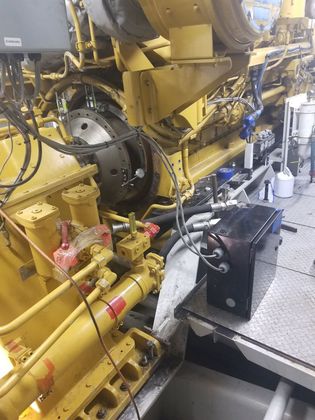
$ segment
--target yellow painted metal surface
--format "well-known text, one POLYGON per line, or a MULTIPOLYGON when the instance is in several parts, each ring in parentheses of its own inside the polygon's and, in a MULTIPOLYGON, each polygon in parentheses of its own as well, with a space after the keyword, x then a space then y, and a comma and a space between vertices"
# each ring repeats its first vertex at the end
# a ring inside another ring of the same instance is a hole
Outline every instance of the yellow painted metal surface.
MULTIPOLYGON (((99 108, 116 106, 115 111, 124 123, 127 116, 130 125, 140 127, 156 139, 163 148, 178 179, 183 202, 193 196, 196 182, 242 153, 246 144, 238 138, 243 116, 249 111, 241 103, 213 103, 217 98, 250 97, 250 70, 264 63, 268 54, 278 48, 282 53, 271 58, 265 76, 263 99, 266 105, 271 106, 275 126, 280 119, 280 111, 286 95, 306 90, 310 85, 307 66, 313 59, 314 40, 313 22, 304 16, 305 1, 284 0, 280 18, 273 32, 263 34, 243 49, 233 40, 225 40, 228 33, 217 9, 227 2, 181 0, 163 1, 140 0, 143 9, 160 37, 140 43, 126 43, 113 39, 108 55, 94 23, 88 16, 88 28, 83 29, 72 1, 69 6, 76 36, 75 52, 66 52, 67 65, 59 72, 45 71, 42 75, 41 96, 38 100, 40 111, 35 110, 41 134, 59 142, 71 143, 72 139, 60 122, 56 108, 56 96, 65 95, 72 110, 78 102, 85 107, 86 89, 97 95, 99 108)), ((85 307, 70 283, 23 239, 8 222, 0 221, 0 341, 9 353, 14 370, 0 381, 0 418, 11 420, 20 416, 25 419, 94 419, 99 409, 106 408, 106 419, 116 419, 130 400, 114 367, 105 356, 85 307), (38 413, 27 407, 35 400, 38 413)), ((24 229, 27 236, 51 257, 62 242, 58 219, 72 222, 68 233, 70 242, 86 229, 101 224, 130 223, 130 232, 122 232, 114 238, 114 249, 100 238, 99 243, 87 246, 77 254, 77 265, 69 269, 73 279, 85 292, 105 341, 118 367, 122 369, 133 392, 137 392, 153 372, 163 353, 161 345, 146 333, 133 329, 123 335, 119 329, 124 318, 132 308, 149 294, 158 292, 164 277, 163 260, 156 254, 143 255, 150 249, 150 240, 146 234, 144 223, 126 215, 131 211, 130 204, 122 203, 123 214, 106 207, 106 198, 101 213, 98 207, 99 191, 95 178, 99 169, 96 165, 79 162, 74 156, 65 156, 43 145, 43 163, 36 176, 28 183, 16 189, 5 207, 5 211, 24 229), (114 257, 126 259, 129 267, 122 276, 111 267, 114 257)), ((151 169, 155 184, 150 198, 138 213, 146 217, 153 211, 167 211, 175 208, 175 192, 173 183, 158 157, 153 153, 151 169)), ((10 183, 20 169, 24 155, 23 139, 12 126, 9 131, 6 121, 1 120, 0 135, 0 169, 10 151, 12 134, 13 156, 0 172, 0 183, 10 183)), ((31 137, 32 161, 27 176, 36 163, 37 141, 31 137)), ((240 17, 233 15, 240 4, 227 10, 232 11, 227 20, 239 27, 240 17)), ((25 75, 34 83, 34 74, 25 70, 25 75)))
POLYGON ((305 8, 306 0, 283 0, 283 3, 281 11, 281 17, 288 18, 297 18, 304 17, 305 15, 305 8))
POLYGON ((74 224, 77 224, 82 226, 89 227, 97 226, 100 222, 100 220, 96 201, 100 195, 99 189, 95 186, 80 184, 70 189, 63 190, 62 195, 63 200, 69 205, 71 215, 71 219, 74 224))
MULTIPOLYGON (((78 307, 79 299, 74 290, 65 283, 60 285, 55 269, 7 224, 3 223, 1 228, 0 263, 2 274, 0 301, 0 338, 18 372, 0 381, 1 410, 0 418, 7 419, 17 418, 36 398, 40 397, 38 418, 55 419, 60 409, 63 417, 69 419, 70 413, 63 409, 66 389, 70 392, 71 411, 78 413, 97 396, 96 390, 107 395, 111 390, 102 391, 101 383, 104 388, 116 373, 113 367, 107 368, 107 374, 98 363, 102 358, 102 351, 97 346, 97 336, 83 304, 78 307), (85 387, 85 398, 80 391, 79 400, 73 398, 80 388, 79 377, 84 381, 86 374, 90 379, 94 368, 102 379, 94 388, 85 387), (37 356, 40 347, 47 349, 41 356, 37 356), (82 340, 84 336, 87 347, 85 355, 82 340), (50 388, 54 389, 53 398, 49 398, 50 388), (69 343, 61 344, 67 336, 69 343), (28 365, 33 366, 28 374, 28 365), (74 338, 73 331, 78 337, 74 338)), ((27 237, 52 259, 53 253, 60 245, 60 233, 58 229, 57 218, 68 219, 82 229, 100 224, 97 202, 100 193, 91 177, 97 172, 95 166, 81 167, 75 158, 62 156, 48 148, 44 148, 44 164, 30 183, 18 190, 6 205, 6 209, 25 230, 27 237)), ((94 278, 99 278, 96 289, 88 298, 97 305, 96 312, 102 313, 104 334, 118 328, 126 313, 152 290, 158 290, 163 277, 162 260, 152 255, 144 259, 143 253, 149 246, 149 238, 138 233, 128 241, 128 249, 137 257, 132 259, 134 268, 111 290, 111 285, 116 282, 117 275, 105 266, 111 260, 113 252, 98 245, 91 248, 91 263, 86 253, 81 255, 81 270, 74 275, 80 285, 94 278), (123 303, 122 311, 118 312, 111 302, 119 297, 123 303), (142 239, 146 244, 145 248, 138 246, 142 239)), ((106 340, 116 359, 118 366, 129 371, 133 389, 139 389, 161 356, 159 343, 154 344, 157 352, 146 368, 136 367, 147 351, 143 343, 148 336, 141 332, 131 331, 126 335, 109 335, 106 340)), ((126 391, 119 395, 115 392, 105 400, 111 413, 110 418, 115 418, 128 401, 126 391), (111 403, 115 396, 117 405, 111 403)), ((22 161, 23 152, 22 148, 17 150, 1 175, 1 182, 9 183, 22 161)), ((61 141, 56 128, 40 128, 43 134, 61 141)), ((35 418, 34 410, 28 409, 21 418, 35 418)), ((0 148, 8 149, 8 139, 0 141, 0 148)), ((12 141, 19 147, 20 137, 15 135, 12 141)))

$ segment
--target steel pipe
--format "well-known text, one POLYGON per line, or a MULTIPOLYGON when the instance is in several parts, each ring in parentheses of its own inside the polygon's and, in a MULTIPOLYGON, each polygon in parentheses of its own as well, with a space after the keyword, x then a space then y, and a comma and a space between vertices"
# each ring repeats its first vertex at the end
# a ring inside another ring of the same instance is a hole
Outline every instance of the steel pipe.
POLYGON ((282 420, 286 410, 287 405, 291 396, 294 386, 294 384, 287 380, 282 378, 279 383, 264 418, 264 420, 282 420))

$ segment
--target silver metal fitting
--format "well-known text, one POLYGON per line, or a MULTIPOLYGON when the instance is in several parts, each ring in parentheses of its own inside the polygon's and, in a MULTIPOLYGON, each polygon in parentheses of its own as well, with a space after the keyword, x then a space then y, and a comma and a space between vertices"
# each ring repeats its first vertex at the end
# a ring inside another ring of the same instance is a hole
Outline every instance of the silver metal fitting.
POLYGON ((212 211, 216 212, 225 211, 229 209, 237 206, 238 204, 237 200, 227 200, 229 201, 218 203, 214 203, 211 205, 212 209, 212 211))
POLYGON ((128 223, 117 223, 112 225, 112 233, 115 234, 119 233, 120 232, 129 232, 130 230, 130 224, 128 223))

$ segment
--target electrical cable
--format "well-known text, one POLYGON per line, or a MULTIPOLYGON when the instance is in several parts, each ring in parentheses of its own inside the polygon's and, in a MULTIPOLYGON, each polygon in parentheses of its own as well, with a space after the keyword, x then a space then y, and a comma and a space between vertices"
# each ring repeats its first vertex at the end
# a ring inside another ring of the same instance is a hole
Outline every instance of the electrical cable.
MULTIPOLYGON (((0 184, 0 188, 8 188, 6 189, 15 188, 24 185, 28 182, 35 176, 39 169, 41 163, 42 157, 42 146, 41 142, 38 142, 38 155, 37 162, 33 170, 30 175, 23 179, 21 179, 23 175, 19 175, 17 179, 12 183, 14 184, 0 184), (22 180, 17 180, 20 179, 22 180)), ((25 174, 26 170, 24 164, 22 168, 21 167, 21 171, 25 174)))
MULTIPOLYGON (((26 178, 22 179, 24 175, 27 170, 30 163, 31 153, 30 138, 24 133, 20 131, 21 135, 23 136, 26 147, 26 152, 24 161, 19 174, 13 184, 0 184, 0 188, 17 188, 17 187, 25 184, 31 180, 35 176, 39 169, 41 164, 42 158, 42 145, 40 141, 38 141, 38 156, 36 164, 33 170, 30 175, 26 178)), ((33 112, 31 112, 33 122, 35 129, 35 139, 39 134, 37 124, 33 112)), ((15 127, 18 129, 19 131, 19 127, 15 127)))
MULTIPOLYGON (((27 131, 22 128, 24 117, 18 108, 11 99, 7 97, 5 93, 6 73, 7 73, 11 83, 15 100, 19 96, 19 103, 25 101, 24 81, 21 63, 21 57, 17 59, 12 58, 8 59, 1 59, 1 84, 0 95, 2 99, 2 105, 4 97, 10 103, 13 109, 7 116, 5 112, 3 114, 7 117, 8 123, 16 127, 24 139, 25 149, 24 161, 16 178, 12 184, 0 184, 0 188, 9 189, 5 193, 1 193, 1 195, 6 195, 4 199, 0 201, 0 206, 3 206, 8 200, 16 188, 29 182, 36 174, 41 164, 42 156, 42 145, 38 140, 38 156, 36 165, 30 175, 26 179, 24 176, 30 164, 32 152, 31 149, 31 142, 27 131), (15 109, 16 114, 13 113, 15 109), (17 91, 19 87, 19 93, 17 91)), ((34 93, 37 97, 39 91, 40 75, 40 69, 38 64, 35 59, 35 64, 36 72, 34 93)), ((26 103, 31 113, 34 126, 33 138, 37 138, 37 134, 39 134, 36 120, 31 111, 31 97, 26 99, 26 103)), ((0 171, 2 172, 12 154, 13 148, 13 141, 9 125, 8 129, 11 141, 11 152, 0 171)))
POLYGON ((4 170, 12 155, 14 147, 14 144, 11 131, 11 125, 9 121, 8 122, 8 129, 10 141, 10 150, 8 155, 1 167, 0 170, 0 176, 1 176, 4 170))
POLYGON ((148 142, 156 152, 161 159, 163 164, 165 168, 172 180, 175 189, 176 195, 176 223, 178 231, 184 244, 189 250, 200 258, 205 264, 208 267, 212 270, 219 272, 223 272, 223 270, 214 266, 208 262, 204 255, 201 253, 187 228, 182 200, 176 174, 163 149, 152 139, 147 135, 138 131, 140 138, 148 142), (187 242, 185 237, 182 233, 182 227, 184 227, 189 242, 187 242), (180 218, 181 218, 183 225, 180 225, 180 218))
MULTIPOLYGON (((160 251, 159 254, 166 261, 169 254, 177 242, 181 239, 181 235, 177 230, 163 246, 160 251)), ((208 227, 205 223, 203 227, 196 227, 196 224, 191 224, 187 225, 187 230, 191 233, 203 232, 207 230, 209 230, 209 225, 208 227)), ((209 259, 211 258, 215 258, 215 255, 205 255, 205 257, 209 259)), ((181 233, 185 236, 185 230, 184 225, 181 229, 181 233)))
POLYGON ((5 97, 6 81, 6 68, 5 64, 3 60, 0 60, 0 64, 1 80, 0 78, 1 82, 0 93, 0 98, 4 98, 5 97))

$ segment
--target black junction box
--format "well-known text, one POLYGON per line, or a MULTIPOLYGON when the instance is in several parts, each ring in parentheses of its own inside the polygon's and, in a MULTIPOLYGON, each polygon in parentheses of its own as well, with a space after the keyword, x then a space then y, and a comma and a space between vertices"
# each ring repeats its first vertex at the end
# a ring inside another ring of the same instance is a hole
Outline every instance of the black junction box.
POLYGON ((207 299, 208 303, 215 306, 233 313, 249 320, 253 315, 275 277, 278 250, 280 243, 280 231, 283 211, 268 207, 256 205, 249 205, 242 208, 236 208, 228 212, 224 213, 219 223, 215 225, 207 235, 208 255, 212 254, 215 249, 220 248, 224 250, 224 256, 220 259, 210 259, 211 264, 218 267, 223 262, 229 263, 229 271, 224 274, 208 268, 207 273, 207 299))

